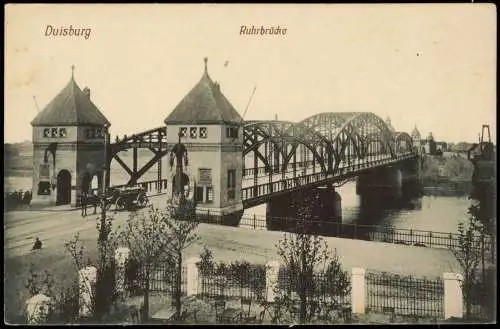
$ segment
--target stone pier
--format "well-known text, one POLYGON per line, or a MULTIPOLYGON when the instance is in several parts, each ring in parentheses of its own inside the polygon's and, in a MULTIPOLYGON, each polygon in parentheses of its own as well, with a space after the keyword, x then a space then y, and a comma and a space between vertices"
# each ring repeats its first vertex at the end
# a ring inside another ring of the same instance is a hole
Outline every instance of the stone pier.
MULTIPOLYGON (((302 206, 306 207, 310 206, 311 216, 315 222, 323 222, 321 221, 336 222, 341 221, 342 218, 341 197, 331 185, 325 187, 311 188, 306 191, 286 193, 272 198, 266 205, 266 218, 268 230, 281 230, 292 231, 296 226, 296 219, 300 219, 304 217, 300 204, 303 200, 305 194, 311 196, 312 202, 307 202, 302 206)), ((312 224, 311 229, 316 225, 312 224)))

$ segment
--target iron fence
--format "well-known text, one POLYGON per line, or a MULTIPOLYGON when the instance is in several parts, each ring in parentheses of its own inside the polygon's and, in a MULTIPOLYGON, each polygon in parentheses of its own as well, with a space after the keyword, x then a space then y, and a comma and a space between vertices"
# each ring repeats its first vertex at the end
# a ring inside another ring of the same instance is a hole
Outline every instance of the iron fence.
POLYGON ((351 302, 351 295, 349 285, 342 287, 336 283, 332 276, 325 272, 316 272, 310 275, 305 275, 300 278, 298 274, 294 274, 282 266, 278 273, 278 290, 284 291, 289 294, 295 297, 299 297, 299 290, 303 293, 306 298, 333 302, 339 305, 350 306, 351 302))
MULTIPOLYGON (((311 233, 317 233, 324 236, 329 236, 370 241, 374 241, 414 246, 447 249, 459 247, 459 234, 442 232, 408 229, 398 229, 390 227, 378 225, 346 224, 342 223, 338 220, 328 218, 321 220, 311 220, 307 221, 306 229, 311 233)), ((273 230, 289 232, 294 232, 298 223, 305 223, 300 219, 284 217, 277 217, 250 215, 246 215, 241 218, 239 226, 259 230, 273 230)), ((197 220, 201 223, 224 225, 224 217, 219 211, 213 210, 197 210, 197 220)), ((494 245, 494 241, 492 236, 477 237, 475 239, 474 244, 479 251, 483 249, 485 253, 493 255, 494 245)))
POLYGON ((280 302, 290 314, 291 318, 299 321, 301 309, 306 320, 307 319, 328 323, 341 319, 345 321, 350 321, 352 316, 350 279, 346 275, 346 281, 342 283, 332 276, 333 273, 323 272, 316 272, 309 275, 300 275, 291 271, 287 268, 281 267, 278 273, 278 287, 277 291, 280 302))
MULTIPOLYGON (((175 267, 168 266, 167 264, 156 264, 150 268, 150 273, 149 286, 151 292, 155 292, 174 293, 176 285, 176 274, 175 267)), ((181 269, 181 293, 184 294, 186 293, 187 277, 186 271, 187 271, 186 265, 183 265, 181 269)))
POLYGON ((249 266, 245 268, 233 266, 216 266, 208 268, 200 268, 200 276, 198 289, 200 297, 211 298, 221 297, 230 298, 235 297, 256 300, 261 300, 264 296, 266 284, 266 270, 264 265, 249 264, 249 266))
POLYGON ((380 272, 367 272, 365 277, 366 281, 366 307, 368 312, 387 313, 395 315, 415 317, 429 317, 437 319, 444 319, 444 284, 441 278, 430 279, 426 278, 416 278, 412 276, 402 276, 395 274, 380 272))

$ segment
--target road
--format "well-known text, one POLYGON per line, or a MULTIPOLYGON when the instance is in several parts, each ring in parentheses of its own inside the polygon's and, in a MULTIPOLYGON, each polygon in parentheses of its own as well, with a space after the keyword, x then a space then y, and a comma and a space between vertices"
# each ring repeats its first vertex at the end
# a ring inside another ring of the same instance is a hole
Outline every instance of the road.
MULTIPOLYGON (((60 206, 42 211, 13 211, 5 214, 4 229, 4 258, 19 258, 29 254, 35 237, 39 237, 44 243, 44 252, 63 256, 62 248, 65 241, 71 240, 75 233, 79 232, 82 241, 90 245, 95 245, 96 234, 96 221, 97 215, 90 215, 84 218, 80 217, 80 210, 64 210, 60 206)), ((376 270, 381 270, 424 276, 440 276, 444 272, 460 270, 458 264, 450 252, 446 250, 390 244, 386 243, 355 240, 327 237, 325 239, 331 250, 336 249, 345 268, 361 267, 376 270)), ((207 224, 200 224, 197 230, 200 240, 186 251, 186 257, 198 256, 201 249, 204 245, 213 250, 215 260, 245 260, 252 262, 264 263, 269 260, 278 259, 275 245, 284 234, 279 232, 256 230, 248 228, 227 227, 207 224)), ((114 215, 114 228, 126 222, 129 212, 119 212, 114 215)), ((159 206, 166 204, 166 196, 151 197, 152 204, 159 206)))

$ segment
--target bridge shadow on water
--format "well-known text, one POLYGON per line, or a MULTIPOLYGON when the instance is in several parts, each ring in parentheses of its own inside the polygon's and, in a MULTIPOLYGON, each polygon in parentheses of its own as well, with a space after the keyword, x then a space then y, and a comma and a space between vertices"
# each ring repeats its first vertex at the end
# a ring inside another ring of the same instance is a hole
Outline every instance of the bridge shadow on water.
POLYGON ((421 202, 420 198, 422 194, 421 190, 417 188, 405 191, 399 196, 393 196, 381 193, 359 197, 359 201, 353 212, 349 213, 349 219, 343 223, 341 219, 332 217, 332 214, 327 207, 318 207, 314 212, 309 221, 303 226, 298 224, 299 220, 294 214, 288 213, 286 218, 268 218, 267 229, 272 231, 295 232, 299 229, 309 234, 318 234, 324 236, 337 237, 370 241, 385 241, 390 242, 394 241, 395 229, 388 218, 396 216, 401 212, 413 211, 421 209, 421 202))

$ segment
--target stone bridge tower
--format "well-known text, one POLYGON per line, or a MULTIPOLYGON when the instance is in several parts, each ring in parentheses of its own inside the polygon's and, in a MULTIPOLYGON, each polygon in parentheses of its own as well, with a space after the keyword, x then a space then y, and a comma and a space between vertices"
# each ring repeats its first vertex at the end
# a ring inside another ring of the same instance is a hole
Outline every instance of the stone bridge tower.
MULTIPOLYGON (((238 225, 243 213, 243 206, 241 198, 243 155, 243 145, 242 118, 222 93, 219 85, 210 78, 207 68, 207 58, 205 58, 205 67, 201 79, 181 101, 164 121, 167 127, 167 139, 171 144, 178 140, 186 147, 189 161, 184 170, 183 184, 185 189, 191 190, 188 194, 193 193, 197 204, 197 210, 199 214, 209 213, 215 217, 220 215, 225 225, 238 225)), ((175 165, 170 170, 169 188, 166 193, 171 195, 176 187, 173 179, 175 172, 175 165)))
POLYGON ((73 72, 70 81, 59 93, 34 119, 31 123, 33 130, 33 165, 32 206, 47 206, 65 204, 76 206, 80 205, 80 195, 82 191, 87 191, 92 187, 102 187, 105 161, 105 136, 107 136, 110 123, 93 103, 90 97, 90 89, 85 87, 83 92, 75 82, 73 72))

